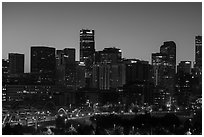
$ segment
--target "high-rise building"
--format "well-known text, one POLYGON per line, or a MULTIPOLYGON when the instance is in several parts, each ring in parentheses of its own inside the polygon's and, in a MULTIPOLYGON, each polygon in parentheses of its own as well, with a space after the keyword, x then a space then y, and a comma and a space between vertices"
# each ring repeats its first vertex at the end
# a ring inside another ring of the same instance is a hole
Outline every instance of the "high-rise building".
POLYGON ((174 75, 176 71, 176 46, 175 42, 171 41, 167 41, 165 42, 164 42, 162 46, 160 48, 160 53, 165 54, 166 54, 167 57, 166 58, 167 63, 169 63, 166 65, 170 67, 172 72, 169 72, 173 74, 171 75, 174 75))
POLYGON ((95 47, 94 30, 93 30, 84 29, 80 30, 80 60, 81 62, 85 62, 85 65, 88 65, 90 63, 92 63, 93 59, 93 55, 95 51, 95 47), (86 64, 87 62, 88 64, 86 64))
POLYGON ((95 46, 95 40, 94 35, 95 37, 95 32, 96 31, 87 29, 83 29, 81 30, 80 31, 80 62, 84 62, 85 66, 85 73, 86 83, 86 87, 90 88, 91 81, 92 69, 94 60, 95 46))
POLYGON ((138 81, 150 81, 151 77, 152 77, 151 74, 151 67, 149 63, 147 62, 149 61, 143 61, 136 59, 125 59, 127 60, 123 60, 124 65, 125 63, 126 69, 125 67, 126 71, 125 70, 126 74, 126 84, 131 84, 138 81))
POLYGON ((192 73, 194 78, 193 83, 194 87, 193 85, 194 91, 193 89, 194 93, 195 93, 200 96, 202 96, 202 36, 196 36, 195 39, 195 62, 193 70, 192 68, 192 73))
POLYGON ((43 81, 47 81, 53 84, 55 83, 56 65, 55 52, 55 48, 42 46, 35 46, 31 47, 31 73, 38 73, 43 74, 39 76, 39 83, 41 83, 43 81))
POLYGON ((8 76, 9 64, 9 60, 5 59, 2 59, 2 101, 4 101, 2 102, 7 101, 7 84, 9 80, 8 81, 8 76))
MULTIPOLYGON (((185 72, 186 68, 182 69, 185 71, 178 71, 177 75, 176 76, 176 86, 175 91, 177 102, 176 104, 180 106, 186 107, 188 106, 190 101, 190 96, 191 98, 193 92, 196 92, 192 90, 192 81, 193 83, 192 75, 188 72, 190 71, 185 72)), ((189 71, 189 68, 188 69, 189 71)))
POLYGON ((177 67, 177 73, 186 73, 190 74, 191 72, 191 61, 181 61, 177 67))
POLYGON ((63 51, 64 55, 65 63, 70 64, 71 63, 75 63, 76 59, 75 61, 75 49, 73 48, 65 48, 63 51))
POLYGON ((202 70, 202 36, 196 36, 195 39, 195 67, 200 68, 198 69, 202 70))
POLYGON ((3 85, 7 82, 9 70, 9 60, 6 59, 2 59, 2 81, 3 85))
POLYGON ((120 62, 122 58, 122 53, 120 49, 113 47, 109 48, 104 48, 103 51, 99 51, 95 53, 95 63, 99 62, 102 63, 108 63, 115 64, 120 62))
POLYGON ((122 65, 121 63, 122 53, 120 49, 113 47, 109 48, 104 48, 104 50, 95 52, 94 57, 95 55, 95 59, 92 72, 92 88, 98 88, 102 90, 105 90, 114 89, 118 87, 122 87, 124 83, 124 76, 122 79, 122 65))
POLYGON ((155 86, 157 87, 155 93, 155 103, 158 105, 162 106, 162 105, 167 107, 170 108, 174 99, 173 97, 175 88, 175 82, 176 64, 176 46, 175 42, 171 41, 167 41, 163 43, 163 44, 160 48, 160 53, 153 53, 152 56, 152 62, 154 75, 153 76, 155 86))
POLYGON ((165 105, 167 101, 167 96, 165 91, 163 87, 164 86, 163 82, 164 82, 162 78, 163 77, 165 72, 164 69, 164 64, 166 64, 166 55, 165 55, 161 53, 152 53, 152 58, 153 74, 153 79, 155 88, 154 95, 154 101, 153 101, 156 106, 160 107, 165 105))
POLYGON ((31 72, 54 72, 55 70, 55 63, 56 65, 55 58, 55 48, 42 46, 36 46, 34 47, 35 46, 31 47, 31 72))
POLYGON ((153 77, 154 85, 157 86, 162 84, 162 77, 164 70, 164 64, 166 64, 166 55, 165 55, 161 53, 152 53, 152 59, 153 73, 153 77))
POLYGON ((139 105, 144 105, 145 103, 152 104, 153 82, 152 84, 152 68, 148 61, 144 61, 136 59, 125 59, 124 61, 123 59, 123 64, 125 64, 125 77, 124 94, 126 94, 127 94, 127 103, 136 103, 139 105))
POLYGON ((86 84, 85 81, 86 83, 85 76, 85 66, 84 62, 77 62, 76 71, 76 88, 79 89, 83 88, 87 85, 86 84))
POLYGON ((24 54, 14 53, 9 53, 9 73, 11 74, 15 74, 24 73, 24 54))
POLYGON ((73 88, 73 90, 76 86, 76 70, 75 53, 75 49, 73 48, 66 48, 63 50, 57 50, 56 59, 56 82, 61 85, 63 85, 69 88, 73 88))

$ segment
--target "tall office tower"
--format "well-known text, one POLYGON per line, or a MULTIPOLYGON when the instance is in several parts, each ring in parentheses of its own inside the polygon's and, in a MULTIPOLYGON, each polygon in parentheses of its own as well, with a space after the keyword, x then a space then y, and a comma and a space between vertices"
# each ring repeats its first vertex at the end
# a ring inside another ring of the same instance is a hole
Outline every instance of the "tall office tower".
POLYGON ((121 59, 122 53, 120 49, 114 47, 112 48, 104 48, 104 50, 95 52, 94 57, 95 55, 95 59, 93 67, 92 76, 92 85, 90 85, 94 88, 98 88, 104 90, 108 90, 112 88, 115 88, 120 87, 123 85, 122 80, 122 72, 121 67, 122 67, 120 63, 121 63, 121 59))
POLYGON ((3 102, 7 101, 7 83, 9 82, 8 75, 9 64, 9 60, 5 59, 2 59, 2 100, 3 102))
POLYGON ((175 88, 175 81, 176 65, 176 46, 175 42, 171 41, 168 41, 164 42, 162 46, 160 48, 160 53, 165 54, 166 56, 165 61, 166 63, 164 65, 164 72, 165 72, 163 76, 162 77, 163 81, 164 81, 163 85, 165 88, 164 87, 165 92, 169 95, 168 100, 167 106, 171 106, 173 99, 174 92, 175 88))
POLYGON ((161 53, 152 53, 152 59, 153 73, 153 77, 154 85, 156 86, 161 85, 163 81, 162 80, 162 76, 164 72, 164 64, 166 64, 166 55, 165 55, 161 53))
POLYGON ((85 29, 81 29, 83 30, 80 30, 80 62, 84 62, 85 64, 85 71, 86 83, 86 87, 90 87, 92 71, 92 67, 94 59, 95 47, 95 40, 94 36, 95 34, 94 30, 85 29))
POLYGON ((93 30, 84 29, 80 30, 80 60, 81 62, 85 62, 85 65, 89 65, 89 63, 92 63, 93 59, 93 55, 95 51, 95 41, 94 34, 95 36, 94 30, 93 30))
POLYGON ((78 60, 76 68, 76 88, 79 89, 84 88, 86 84, 85 81, 86 83, 85 78, 85 66, 84 62, 79 62, 78 60))
POLYGON ((165 65, 169 66, 172 72, 172 74, 175 74, 176 70, 176 46, 175 42, 171 41, 166 41, 168 42, 164 42, 162 46, 160 48, 160 53, 165 54, 166 54, 167 57, 166 60, 168 64, 165 65))
POLYGON ((149 65, 148 61, 143 61, 136 59, 125 59, 127 60, 123 60, 123 62, 126 66, 126 84, 131 84, 138 81, 150 81, 151 77, 152 77, 150 73, 151 69, 150 68, 150 63, 149 65))
POLYGON ((9 60, 6 59, 2 59, 2 83, 4 86, 7 82, 8 80, 8 76, 9 70, 8 72, 9 68, 9 60))
POLYGON ((96 88, 101 90, 105 90, 114 89, 121 87, 125 84, 125 68, 124 64, 120 63, 116 64, 114 64, 98 63, 93 65, 92 83, 92 88, 96 88))
POLYGON ((193 79, 194 82, 193 83, 194 87, 193 85, 195 96, 197 93, 197 95, 202 96, 202 36, 195 36, 195 62, 193 70, 192 68, 192 72, 194 79, 193 77, 194 81, 193 79))
POLYGON ((13 53, 9 53, 9 73, 11 74, 15 74, 24 73, 24 54, 13 53))
POLYGON ((64 49, 64 53, 65 69, 65 83, 66 87, 73 89, 76 89, 76 67, 77 65, 75 61, 75 49, 73 48, 66 48, 64 49))
POLYGON ((176 104, 183 107, 187 107, 189 105, 190 97, 194 94, 196 90, 194 90, 192 89, 193 79, 192 75, 190 73, 191 68, 190 63, 192 62, 188 61, 181 61, 178 66, 178 68, 176 76, 176 80, 175 93, 177 102, 176 104))
POLYGON ((155 105, 164 106, 170 108, 174 99, 173 97, 175 88, 175 82, 176 64, 176 46, 175 42, 171 41, 166 41, 168 42, 164 42, 162 46, 160 48, 160 53, 153 53, 152 56, 152 61, 154 76, 153 74, 154 83, 156 87, 154 102, 155 102, 155 105))
POLYGON ((76 70, 75 53, 75 49, 73 48, 66 48, 63 50, 57 50, 56 59, 56 72, 57 70, 56 80, 58 84, 63 85, 69 88, 75 89, 76 85, 76 70))
POLYGON ((154 94, 154 105, 158 106, 159 107, 166 105, 167 99, 166 93, 164 89, 164 82, 166 81, 163 81, 163 77, 165 72, 164 69, 165 71, 165 65, 163 64, 166 64, 166 55, 165 55, 161 53, 152 53, 152 58, 153 74, 153 78, 154 84, 156 88, 154 94))
POLYGON ((115 64, 121 62, 122 57, 122 53, 120 49, 113 47, 109 48, 104 48, 103 51, 100 51, 96 52, 95 57, 95 61, 97 62, 104 63, 108 63, 115 64))
POLYGON ((65 83, 65 71, 64 58, 64 54, 63 50, 57 50, 56 53, 56 84, 59 85, 63 85, 64 87, 65 83))
POLYGON ((191 72, 191 61, 180 61, 179 65, 177 67, 177 73, 186 73, 190 74, 191 72))
POLYGON ((129 95, 128 100, 132 101, 128 103, 133 103, 137 102, 137 104, 142 104, 143 106, 145 102, 146 103, 151 104, 152 100, 153 85, 152 82, 152 68, 148 61, 143 61, 136 59, 126 59, 122 61, 125 66, 125 79, 126 79, 124 87, 125 93, 127 93, 129 95))
POLYGON ((66 48, 62 51, 64 52, 65 63, 69 63, 67 64, 71 63, 75 63, 75 49, 73 48, 66 48))
POLYGON ((202 71, 202 36, 196 36, 195 39, 195 67, 202 71))
POLYGON ((31 73, 36 73, 40 74, 38 80, 39 83, 46 83, 46 82, 50 84, 54 84, 55 82, 56 63, 55 56, 55 48, 42 46, 35 46, 31 47, 31 73))

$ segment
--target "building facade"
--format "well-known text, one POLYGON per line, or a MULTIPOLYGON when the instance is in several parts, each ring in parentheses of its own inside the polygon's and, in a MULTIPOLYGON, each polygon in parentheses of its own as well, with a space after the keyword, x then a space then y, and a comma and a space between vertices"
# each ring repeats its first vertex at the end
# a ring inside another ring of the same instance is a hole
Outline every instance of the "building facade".
POLYGON ((163 43, 163 44, 160 48, 160 53, 153 53, 152 56, 152 61, 154 76, 153 74, 154 83, 155 87, 154 100, 155 105, 164 106, 169 108, 171 107, 173 102, 174 102, 175 84, 176 64, 176 46, 175 42, 171 41, 167 41, 163 43))
POLYGON ((56 66, 55 53, 55 48, 42 46, 34 46, 32 47, 31 48, 31 73, 38 73, 43 75, 41 76, 39 76, 39 82, 45 80, 51 81, 49 82, 53 84, 55 83, 56 66))
POLYGON ((190 74, 191 72, 191 61, 180 61, 180 62, 177 67, 177 73, 186 73, 190 74))
POLYGON ((77 65, 75 61, 75 49, 73 48, 66 48, 62 50, 57 50, 56 59, 56 80, 57 84, 65 86, 68 88, 75 89, 76 87, 76 65, 77 65))
POLYGON ((85 70, 86 84, 87 87, 90 87, 91 79, 92 68, 94 60, 95 46, 95 32, 96 31, 87 29, 84 29, 80 30, 80 62, 84 62, 85 66, 85 70))
POLYGON ((24 54, 14 53, 9 53, 9 74, 15 74, 24 73, 24 54))
POLYGON ((202 36, 195 36, 195 67, 200 68, 198 69, 202 70, 202 36))

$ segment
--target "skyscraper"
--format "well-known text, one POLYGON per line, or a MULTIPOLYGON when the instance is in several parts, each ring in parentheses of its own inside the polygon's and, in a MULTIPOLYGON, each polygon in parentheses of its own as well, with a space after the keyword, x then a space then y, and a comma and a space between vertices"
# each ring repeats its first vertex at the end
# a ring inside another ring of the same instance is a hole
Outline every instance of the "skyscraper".
POLYGON ((164 70, 164 65, 166 61, 166 55, 165 55, 161 53, 152 53, 152 59, 153 73, 153 77, 154 85, 156 86, 161 85, 162 81, 162 77, 164 70))
POLYGON ((152 102, 152 94, 153 90, 152 77, 152 68, 148 61, 144 61, 136 59, 125 59, 124 58, 123 63, 125 66, 125 84, 123 87, 124 90, 126 95, 128 96, 124 95, 128 100, 129 103, 136 103, 139 105, 146 103, 151 104, 152 102))
POLYGON ((74 89, 76 88, 76 69, 75 54, 75 49, 73 48, 66 48, 62 51, 64 51, 65 70, 65 83, 66 87, 68 87, 74 89))
POLYGON ((160 53, 156 53, 152 54, 152 63, 154 72, 154 76, 153 77, 155 85, 157 88, 156 94, 157 92, 156 99, 154 100, 158 100, 157 103, 160 102, 159 105, 164 105, 168 107, 170 107, 173 100, 173 98, 175 87, 175 82, 176 64, 176 46, 175 42, 171 41, 167 41, 163 43, 163 44, 160 48, 160 53))
POLYGON ((104 63, 108 63, 115 64, 120 62, 122 58, 122 53, 120 49, 113 47, 109 47, 111 48, 104 48, 103 51, 98 51, 96 54, 95 59, 96 57, 95 61, 97 62, 104 63))
POLYGON ((86 87, 90 87, 92 71, 93 63, 94 59, 95 47, 95 41, 94 34, 95 36, 94 30, 85 29, 81 29, 83 30, 80 30, 80 62, 84 62, 85 66, 85 71, 86 83, 86 87))
POLYGON ((109 47, 111 48, 104 48, 103 51, 99 51, 95 52, 94 57, 94 63, 92 73, 92 87, 94 88, 98 88, 104 90, 114 89, 118 87, 122 87, 123 83, 122 82, 122 70, 121 68, 122 64, 120 64, 122 56, 122 53, 120 49, 113 47, 109 47))
POLYGON ((2 85, 5 85, 6 84, 8 80, 9 66, 9 60, 3 59, 2 60, 2 85))
POLYGON ((162 46, 160 48, 160 53, 165 54, 166 54, 167 57, 166 60, 168 64, 165 64, 171 68, 172 73, 173 75, 173 71, 175 75, 176 70, 176 46, 175 42, 171 41, 168 41, 164 42, 162 46))
POLYGON ((56 78, 58 84, 63 85, 70 88, 75 88, 76 84, 76 70, 75 53, 75 49, 73 48, 66 48, 62 50, 57 50, 56 59, 56 72, 57 70, 56 78))
POLYGON ((177 67, 177 73, 186 73, 190 74, 191 72, 191 61, 181 61, 177 67))
POLYGON ((94 30, 93 30, 84 29, 80 30, 80 60, 81 62, 85 62, 85 65, 90 65, 88 64, 93 62, 93 55, 95 51, 95 43, 94 34, 95 36, 94 30))
POLYGON ((56 66, 55 53, 55 48, 42 46, 35 46, 31 47, 31 73, 39 73, 43 75, 39 76, 39 83, 41 83, 43 81, 51 81, 49 82, 54 83, 55 81, 55 70, 56 66))
POLYGON ((163 77, 163 81, 164 80, 166 84, 164 85, 166 88, 168 94, 169 92, 170 96, 171 97, 172 97, 175 85, 175 81, 176 65, 176 46, 175 42, 171 41, 166 41, 168 42, 164 42, 164 44, 160 47, 160 51, 161 53, 166 55, 165 61, 166 63, 164 64, 165 68, 165 70, 164 68, 165 73, 163 77))
POLYGON ((15 74, 24 73, 24 54, 14 53, 9 53, 9 73, 11 74, 15 74))
POLYGON ((63 50, 64 54, 65 62, 68 63, 75 63, 75 49, 73 48, 66 48, 63 50))
POLYGON ((202 70, 202 36, 196 36, 195 39, 195 67, 200 68, 198 69, 202 70))

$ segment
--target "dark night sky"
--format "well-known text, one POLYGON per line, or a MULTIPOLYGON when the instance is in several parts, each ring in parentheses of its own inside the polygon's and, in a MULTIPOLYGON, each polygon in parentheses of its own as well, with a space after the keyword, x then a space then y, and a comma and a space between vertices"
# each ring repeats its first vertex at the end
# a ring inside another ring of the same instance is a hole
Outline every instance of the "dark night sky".
POLYGON ((79 30, 83 28, 95 29, 96 50, 101 50, 106 47, 117 47, 121 49, 124 58, 136 58, 151 61, 151 53, 159 52, 159 48, 163 43, 165 41, 172 40, 176 42, 177 46, 177 63, 182 60, 189 60, 194 61, 194 39, 195 35, 202 35, 202 3, 149 3, 137 3, 139 2, 131 3, 63 3, 3 3, 2 8, 2 54, 2 58, 7 58, 9 52, 25 53, 25 71, 30 72, 30 49, 31 45, 45 45, 61 49, 72 47, 76 48, 76 59, 79 60, 79 30))

